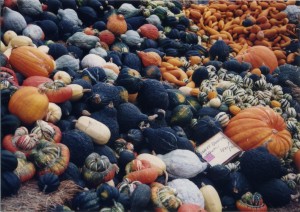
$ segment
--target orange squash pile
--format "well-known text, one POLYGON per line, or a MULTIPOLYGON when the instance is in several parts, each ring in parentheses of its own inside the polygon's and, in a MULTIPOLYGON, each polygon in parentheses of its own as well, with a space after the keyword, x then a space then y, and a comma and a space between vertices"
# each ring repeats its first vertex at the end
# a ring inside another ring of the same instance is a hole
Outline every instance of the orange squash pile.
POLYGON ((199 28, 197 34, 203 38, 209 37, 206 42, 202 42, 202 45, 210 47, 212 43, 220 37, 234 50, 233 56, 241 54, 249 47, 259 45, 266 46, 274 52, 280 65, 293 62, 294 58, 297 53, 286 54, 282 49, 290 44, 293 38, 297 39, 295 24, 290 23, 285 12, 282 11, 286 9, 287 5, 293 5, 296 1, 292 0, 284 1, 260 1, 262 0, 253 1, 239 0, 235 1, 222 0, 218 1, 211 1, 207 4, 191 4, 190 7, 185 9, 185 15, 194 21, 194 22, 199 28), (248 21, 250 24, 248 25, 243 22, 248 21))

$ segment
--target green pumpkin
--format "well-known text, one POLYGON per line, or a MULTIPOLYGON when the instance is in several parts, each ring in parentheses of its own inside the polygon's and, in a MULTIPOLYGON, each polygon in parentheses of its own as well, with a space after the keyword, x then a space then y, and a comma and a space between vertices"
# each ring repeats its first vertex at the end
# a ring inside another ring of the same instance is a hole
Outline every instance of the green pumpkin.
POLYGON ((110 50, 113 51, 119 52, 121 53, 125 52, 129 52, 129 46, 126 44, 122 42, 116 42, 114 43, 110 46, 110 50))
POLYGON ((169 99, 169 109, 172 109, 179 105, 186 104, 186 97, 183 93, 183 92, 177 89, 167 89, 167 91, 169 99))
POLYGON ((171 119, 170 122, 172 125, 176 125, 183 126, 188 125, 190 124, 193 117, 193 113, 190 106, 186 105, 177 105, 172 111, 171 119))
POLYGON ((38 182, 38 186, 41 192, 48 193, 53 192, 57 190, 60 184, 60 183, 59 179, 57 175, 51 173, 47 173, 39 178, 38 182))
POLYGON ((16 174, 10 171, 6 171, 1 173, 1 198, 13 195, 16 195, 18 191, 19 190, 21 185, 21 181, 20 180, 16 174))
POLYGON ((72 208, 73 208, 77 211, 98 211, 100 207, 99 199, 96 192, 89 190, 90 191, 86 191, 78 193, 73 199, 72 202, 72 208))
POLYGON ((5 150, 1 150, 1 170, 2 172, 9 171, 13 171, 17 168, 18 164, 18 162, 17 158, 12 152, 5 150))
POLYGON ((201 106, 196 97, 191 96, 187 96, 186 99, 186 104, 189 105, 194 115, 196 114, 199 109, 201 109, 201 106))
POLYGON ((115 165, 111 164, 107 156, 101 155, 101 156, 97 153, 93 152, 95 153, 90 154, 86 159, 82 170, 83 177, 84 179, 90 187, 95 187, 99 185, 104 182, 106 182, 114 178, 117 168, 115 165))

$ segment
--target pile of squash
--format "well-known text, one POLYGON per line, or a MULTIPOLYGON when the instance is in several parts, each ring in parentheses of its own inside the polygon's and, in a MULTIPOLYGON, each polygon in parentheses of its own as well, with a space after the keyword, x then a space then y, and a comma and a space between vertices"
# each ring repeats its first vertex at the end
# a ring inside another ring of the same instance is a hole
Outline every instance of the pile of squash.
POLYGON ((36 180, 40 191, 46 194, 56 192, 63 180, 72 180, 83 189, 69 202, 56 206, 56 210, 93 211, 141 211, 145 210, 184 211, 207 211, 258 210, 265 211, 269 208, 282 207, 299 198, 300 172, 300 127, 299 122, 300 104, 296 86, 300 87, 299 72, 299 40, 295 23, 290 20, 289 7, 300 10, 295 1, 208 1, 204 4, 188 3, 184 1, 158 1, 140 0, 136 1, 68 0, 0 0, 3 17, 1 21, 0 80, 1 92, 1 194, 4 207, 6 198, 18 198, 18 192, 25 181, 36 180), (202 157, 198 150, 199 146, 221 131, 243 150, 243 154, 227 163, 211 166, 208 159, 202 157))

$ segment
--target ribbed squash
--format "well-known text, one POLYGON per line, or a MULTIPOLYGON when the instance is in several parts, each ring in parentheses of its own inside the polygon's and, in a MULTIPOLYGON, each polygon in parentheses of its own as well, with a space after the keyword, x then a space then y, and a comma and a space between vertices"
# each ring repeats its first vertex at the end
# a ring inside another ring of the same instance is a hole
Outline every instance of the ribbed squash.
POLYGON ((291 135, 287 129, 283 118, 278 114, 268 107, 263 107, 259 106, 245 109, 240 112, 230 120, 225 130, 225 134, 239 146, 244 150, 248 150, 259 146, 266 145, 270 153, 277 156, 282 158, 290 149, 292 145, 291 135))
POLYGON ((18 71, 26 77, 33 76, 42 76, 47 77, 52 73, 55 68, 55 63, 53 59, 48 55, 37 48, 30 46, 22 46, 12 50, 12 52, 9 58, 9 61, 12 66, 12 67, 18 71))

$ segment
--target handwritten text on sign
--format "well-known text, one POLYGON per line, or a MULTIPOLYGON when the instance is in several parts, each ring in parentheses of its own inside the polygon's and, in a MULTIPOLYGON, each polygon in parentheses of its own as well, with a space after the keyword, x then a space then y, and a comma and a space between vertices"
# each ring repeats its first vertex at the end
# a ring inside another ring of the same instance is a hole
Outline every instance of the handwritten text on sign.
POLYGON ((197 148, 197 150, 202 156, 204 160, 205 160, 212 166, 219 164, 223 164, 228 162, 231 159, 242 152, 242 150, 236 145, 226 136, 221 132, 219 132, 211 138, 202 144, 197 148))

